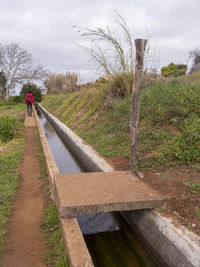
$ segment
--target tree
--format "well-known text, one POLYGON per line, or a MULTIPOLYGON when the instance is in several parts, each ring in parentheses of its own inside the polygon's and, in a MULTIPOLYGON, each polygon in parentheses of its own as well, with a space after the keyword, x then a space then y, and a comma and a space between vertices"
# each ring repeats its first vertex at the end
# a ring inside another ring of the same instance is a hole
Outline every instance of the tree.
POLYGON ((11 44, 3 46, 4 45, 0 44, 0 67, 4 73, 6 77, 7 81, 7 84, 5 90, 5 99, 8 100, 10 95, 12 95, 15 91, 15 86, 18 84, 23 84, 24 82, 28 82, 41 79, 45 76, 45 72, 41 66, 34 66, 33 63, 32 55, 25 50, 21 49, 19 45, 15 43, 11 43, 11 44))
POLYGON ((190 74, 195 73, 200 71, 200 50, 197 46, 193 51, 191 51, 189 56, 192 60, 193 61, 192 64, 190 71, 190 74))
POLYGON ((5 95, 6 89, 7 79, 3 71, 1 71, 0 74, 0 94, 3 98, 5 95))
POLYGON ((25 96, 29 90, 30 91, 31 91, 32 94, 35 102, 39 102, 42 101, 42 92, 43 90, 36 85, 31 83, 28 83, 24 84, 21 90, 20 95, 20 96, 25 97, 25 96))
POLYGON ((169 65, 161 68, 161 74, 165 77, 170 77, 174 76, 185 75, 187 70, 187 65, 182 64, 178 64, 170 63, 169 65))

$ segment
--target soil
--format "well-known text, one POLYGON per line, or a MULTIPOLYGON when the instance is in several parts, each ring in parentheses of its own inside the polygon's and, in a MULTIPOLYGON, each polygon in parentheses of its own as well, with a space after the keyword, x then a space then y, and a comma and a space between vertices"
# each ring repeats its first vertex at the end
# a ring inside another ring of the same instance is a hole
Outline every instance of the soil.
POLYGON ((46 247, 45 242, 42 236, 43 234, 40 224, 42 220, 44 202, 44 198, 40 189, 40 169, 37 157, 39 150, 36 137, 36 129, 28 127, 24 129, 24 133, 26 142, 23 161, 20 167, 20 184, 16 200, 14 204, 13 209, 8 227, 7 252, 3 260, 3 266, 6 267, 30 267, 28 266, 41 267, 46 266, 45 259, 46 247))
MULTIPOLYGON (((177 167, 164 167, 156 168, 149 170, 142 171, 144 176, 143 181, 149 184, 153 188, 165 196, 166 200, 165 204, 158 210, 159 213, 166 217, 172 218, 173 222, 183 225, 192 231, 199 235, 200 235, 200 219, 195 212, 196 210, 200 210, 200 195, 192 193, 189 188, 184 184, 189 181, 199 182, 200 176, 200 172, 194 169, 187 165, 181 165, 177 167)), ((129 159, 121 156, 116 157, 108 158, 105 159, 113 166, 115 170, 122 170, 124 171, 129 169, 129 159)))

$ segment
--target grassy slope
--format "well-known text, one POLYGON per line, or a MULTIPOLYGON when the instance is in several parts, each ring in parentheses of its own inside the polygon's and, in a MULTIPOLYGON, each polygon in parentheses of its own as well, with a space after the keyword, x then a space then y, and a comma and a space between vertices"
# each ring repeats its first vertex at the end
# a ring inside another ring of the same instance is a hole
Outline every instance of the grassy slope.
MULTIPOLYGON (((143 89, 141 104, 140 129, 140 158, 137 168, 148 168, 159 164, 166 165, 175 165, 182 162, 192 163, 197 164, 200 155, 192 145, 192 139, 200 140, 200 134, 198 134, 200 123, 199 117, 200 113, 200 77, 191 76, 187 81, 179 79, 175 79, 164 82, 156 82, 153 87, 143 89), (187 150, 189 146, 192 151, 191 155, 187 154, 187 150), (188 130, 192 136, 187 135, 188 130), (159 160, 156 155, 159 154, 159 160)), ((64 95, 47 95, 41 104, 44 106, 85 140, 104 156, 122 156, 129 157, 129 121, 130 97, 123 99, 110 99, 106 97, 105 90, 102 93, 102 88, 107 86, 100 83, 91 88, 84 87, 80 92, 71 93, 64 95)))
MULTIPOLYGON (((198 75, 187 76, 182 78, 170 79, 154 82, 151 86, 144 88, 141 99, 140 125, 139 134, 140 138, 139 159, 135 168, 140 169, 146 174, 145 180, 156 189, 161 191, 169 200, 166 207, 161 208, 167 213, 177 214, 178 220, 190 229, 192 224, 196 226, 195 231, 200 234, 199 220, 200 208, 199 200, 200 188, 199 174, 200 168, 200 151, 199 147, 200 141, 200 76, 198 75), (190 217, 187 211, 191 211, 190 217), (187 206, 187 210, 183 208, 187 206), (173 180, 175 176, 177 179, 173 180)), ((46 95, 41 104, 78 134, 84 140, 91 145, 102 155, 112 162, 117 169, 128 169, 129 155, 129 122, 130 96, 123 99, 111 98, 109 92, 109 84, 100 82, 93 85, 87 86, 83 86, 79 92, 70 93, 63 95, 46 95)))

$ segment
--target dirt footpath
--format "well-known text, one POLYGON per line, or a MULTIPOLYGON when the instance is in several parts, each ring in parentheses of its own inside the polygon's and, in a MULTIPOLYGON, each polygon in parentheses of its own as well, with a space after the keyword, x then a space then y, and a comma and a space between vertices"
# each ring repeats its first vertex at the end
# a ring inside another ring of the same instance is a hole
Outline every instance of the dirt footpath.
POLYGON ((24 129, 25 138, 26 142, 23 161, 20 168, 20 187, 17 194, 17 198, 14 204, 8 229, 8 240, 7 244, 8 248, 6 255, 3 260, 3 267, 28 267, 30 266, 39 267, 47 266, 44 259, 46 250, 45 242, 42 236, 43 234, 40 225, 42 218, 44 198, 39 188, 40 184, 40 172, 39 163, 37 157, 39 150, 36 137, 36 129, 28 127, 24 129))

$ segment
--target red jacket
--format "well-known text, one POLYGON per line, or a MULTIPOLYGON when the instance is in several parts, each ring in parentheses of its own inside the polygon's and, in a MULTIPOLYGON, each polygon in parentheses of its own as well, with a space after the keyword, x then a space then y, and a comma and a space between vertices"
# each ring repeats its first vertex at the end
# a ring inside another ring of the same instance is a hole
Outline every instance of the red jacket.
POLYGON ((31 93, 27 93, 25 97, 25 103, 30 103, 30 102, 34 104, 34 100, 32 94, 31 93))

